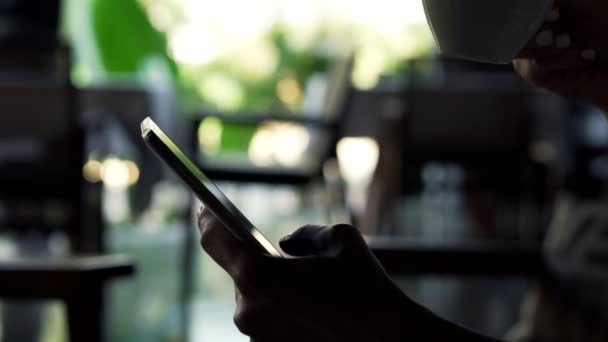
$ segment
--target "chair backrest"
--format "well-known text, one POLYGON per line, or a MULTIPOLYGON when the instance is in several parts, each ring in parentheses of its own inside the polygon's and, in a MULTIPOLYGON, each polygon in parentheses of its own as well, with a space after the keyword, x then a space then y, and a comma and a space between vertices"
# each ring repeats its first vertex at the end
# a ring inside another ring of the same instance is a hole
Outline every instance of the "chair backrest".
POLYGON ((533 158, 531 148, 535 142, 536 106, 537 96, 511 73, 458 71, 453 73, 442 72, 424 79, 412 72, 402 90, 386 94, 382 121, 380 139, 382 150, 379 166, 368 204, 368 221, 366 225, 371 230, 395 225, 390 216, 402 199, 412 195, 418 195, 427 187, 423 171, 429 165, 441 165, 442 170, 453 170, 452 165, 457 166, 462 174, 459 186, 466 196, 473 195, 487 203, 491 210, 481 209, 494 217, 495 210, 490 201, 498 201, 512 208, 526 207, 526 217, 520 216, 524 212, 517 209, 504 213, 509 219, 500 219, 502 226, 511 226, 516 230, 518 222, 534 222, 525 226, 539 228, 547 180, 546 169, 533 158))
POLYGON ((80 230, 82 198, 82 172, 84 152, 84 141, 75 109, 75 92, 69 80, 69 51, 64 47, 59 46, 52 48, 24 48, 4 49, 0 58, 0 199, 5 211, 1 226, 22 230, 29 229, 46 231, 54 229, 66 230, 69 234, 80 230))
POLYGON ((406 99, 406 112, 403 119, 403 146, 410 159, 415 156, 424 159, 467 161, 474 160, 484 161, 496 159, 505 161, 525 157, 530 139, 530 106, 529 95, 520 88, 514 87, 488 87, 481 85, 477 87, 469 88, 427 87, 410 89, 406 99))
POLYGON ((58 30, 59 20, 60 4, 61 0, 4 0, 0 2, 0 17, 3 24, 3 29, 0 38, 1 44, 9 40, 13 43, 23 39, 30 40, 46 40, 54 38, 58 30))

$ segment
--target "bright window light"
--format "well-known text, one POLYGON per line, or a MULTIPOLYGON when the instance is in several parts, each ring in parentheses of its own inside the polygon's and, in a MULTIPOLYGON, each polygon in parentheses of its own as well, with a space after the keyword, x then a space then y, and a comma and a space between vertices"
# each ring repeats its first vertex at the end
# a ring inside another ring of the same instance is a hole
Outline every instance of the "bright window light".
POLYGON ((379 145, 375 139, 367 137, 347 137, 340 140, 337 145, 337 153, 340 169, 343 176, 347 183, 354 185, 366 185, 370 180, 377 166, 379 158, 379 145))
MULTIPOLYGON (((186 72, 203 75, 200 69, 187 69, 193 66, 206 66, 218 61, 229 65, 232 73, 257 80, 272 75, 277 66, 277 52, 270 42, 271 30, 278 29, 284 31, 286 40, 290 47, 297 51, 318 53, 322 51, 337 57, 355 52, 358 62, 353 75, 355 86, 365 89, 374 87, 383 73, 396 63, 429 51, 433 45, 432 35, 427 25, 422 2, 407 0, 398 1, 390 0, 365 1, 355 0, 305 0, 229 0, 215 1, 193 0, 140 0, 145 7, 154 25, 168 34, 170 53, 186 72)), ((294 101, 293 92, 281 92, 281 100, 290 107, 289 103, 294 101)))
POLYGON ((85 179, 86 180, 91 183, 96 183, 100 181, 101 181, 101 173, 102 165, 99 161, 95 160, 90 160, 84 165, 83 170, 83 175, 85 179))
POLYGON ((355 213, 362 214, 366 204, 368 187, 371 181, 379 160, 380 149, 377 141, 372 138, 366 137, 348 137, 340 140, 337 145, 337 154, 340 172, 346 183, 347 187, 346 192, 347 202, 355 213))
POLYGON ((115 158, 109 158, 103 161, 101 171, 101 176, 104 183, 107 187, 112 188, 125 188, 128 186, 129 176, 129 170, 126 164, 119 159, 115 158))
POLYGON ((294 167, 301 163, 304 157, 304 154, 310 142, 310 135, 306 128, 300 125, 290 124, 285 124, 285 123, 275 127, 275 158, 280 165, 287 167, 294 167))
POLYGON ((272 131, 267 129, 260 129, 254 135, 250 144, 248 153, 250 161, 255 165, 259 167, 268 167, 274 165, 274 155, 275 139, 274 135, 272 131))
POLYGON ((136 184, 139 179, 140 175, 140 171, 139 168, 135 162, 131 161, 124 161, 125 165, 127 166, 128 172, 128 185, 131 186, 136 184))
POLYGON ((204 153, 212 155, 216 155, 220 150, 223 131, 223 125, 222 121, 218 118, 214 117, 207 117, 201 121, 198 130, 198 138, 200 147, 204 153))
POLYGON ((306 151, 310 143, 310 135, 307 129, 301 125, 290 123, 269 122, 263 125, 255 134, 249 146, 249 158, 254 165, 262 167, 266 167, 276 165, 286 167, 294 167, 300 164, 303 160, 306 151))
POLYGON ((201 82, 198 89, 201 95, 220 109, 228 112, 237 110, 241 105, 245 97, 245 91, 240 83, 228 75, 220 73, 216 73, 205 76, 201 82))
POLYGON ((204 65, 213 61, 216 56, 216 50, 215 37, 209 31, 202 27, 194 25, 184 25, 177 29, 171 31, 169 37, 169 47, 171 55, 179 63, 190 65, 204 65))
POLYGON ((289 106, 294 106, 298 104, 301 99, 302 91, 298 81, 292 78, 285 78, 277 83, 277 95, 282 102, 289 106))
POLYGON ((140 172, 139 167, 132 161, 125 161, 114 157, 110 157, 101 162, 100 173, 100 178, 106 187, 114 189, 125 189, 130 186, 135 184, 139 180, 140 172))

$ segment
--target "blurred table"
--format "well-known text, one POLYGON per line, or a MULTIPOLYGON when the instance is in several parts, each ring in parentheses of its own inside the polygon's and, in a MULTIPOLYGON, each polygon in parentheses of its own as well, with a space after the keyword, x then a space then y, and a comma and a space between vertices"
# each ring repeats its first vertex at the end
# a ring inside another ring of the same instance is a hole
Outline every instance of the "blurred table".
POLYGON ((60 299, 66 304, 70 341, 85 341, 98 342, 105 341, 104 312, 104 288, 107 282, 113 279, 133 274, 135 270, 134 263, 129 257, 121 255, 106 255, 102 256, 91 256, 56 258, 30 258, 0 259, 0 297, 15 299, 60 299))

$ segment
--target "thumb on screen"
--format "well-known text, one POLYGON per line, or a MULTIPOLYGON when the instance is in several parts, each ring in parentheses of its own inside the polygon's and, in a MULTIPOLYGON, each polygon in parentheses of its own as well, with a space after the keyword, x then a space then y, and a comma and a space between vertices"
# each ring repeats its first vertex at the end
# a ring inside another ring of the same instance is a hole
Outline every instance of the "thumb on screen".
POLYGON ((287 236, 280 241, 280 245, 284 252, 290 255, 298 257, 313 256, 337 256, 349 250, 356 250, 361 246, 366 246, 361 234, 353 227, 349 225, 321 226, 308 225, 299 229, 292 234, 287 236))

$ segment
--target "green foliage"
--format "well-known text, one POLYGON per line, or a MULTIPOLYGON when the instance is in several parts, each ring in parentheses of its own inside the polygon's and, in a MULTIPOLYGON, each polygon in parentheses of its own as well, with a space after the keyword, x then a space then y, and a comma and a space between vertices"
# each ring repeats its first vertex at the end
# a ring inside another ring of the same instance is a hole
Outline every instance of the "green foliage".
POLYGON ((103 72, 111 78, 115 75, 135 79, 143 64, 148 58, 155 57, 165 61, 169 67, 179 92, 178 96, 183 109, 187 112, 200 110, 201 107, 214 107, 224 110, 216 101, 211 94, 207 94, 201 86, 207 78, 219 75, 237 87, 242 96, 238 98, 236 106, 232 110, 241 110, 286 111, 297 110, 297 106, 288 106, 280 101, 277 95, 277 85, 280 80, 288 77, 296 80, 302 89, 312 74, 326 71, 331 61, 331 57, 317 51, 296 51, 289 45, 286 31, 277 24, 265 38, 277 52, 277 66, 273 71, 261 77, 251 77, 245 73, 239 65, 233 61, 221 58, 209 64, 198 67, 178 65, 168 53, 167 33, 158 31, 152 24, 146 12, 138 0, 89 0, 94 44, 103 72))
MULTIPOLYGON (((239 70, 239 66, 228 60, 221 59, 195 70, 188 70, 186 74, 182 73, 186 82, 190 82, 191 88, 196 88, 196 82, 214 74, 220 74, 234 81, 243 89, 244 97, 240 103, 240 107, 247 110, 282 111, 292 111, 293 109, 282 103, 278 97, 276 88, 279 81, 288 77, 297 80, 298 84, 303 88, 311 76, 316 73, 323 73, 327 71, 332 61, 331 56, 315 50, 305 51, 296 51, 290 46, 286 32, 277 24, 266 38, 276 50, 278 55, 277 67, 270 73, 261 78, 251 78, 239 70)), ((193 93, 189 97, 190 101, 209 106, 214 106, 214 99, 206 96, 205 92, 193 93)))
POLYGON ((246 153, 250 143, 253 137, 257 130, 257 126, 253 125, 244 125, 224 123, 224 130, 222 136, 221 144, 222 152, 227 153, 246 153))
POLYGON ((93 30, 100 59, 106 72, 113 73, 136 73, 145 59, 154 56, 165 59, 170 65, 174 65, 167 53, 167 43, 165 35, 154 28, 151 24, 145 12, 136 0, 93 0, 91 6, 93 25, 93 30))

